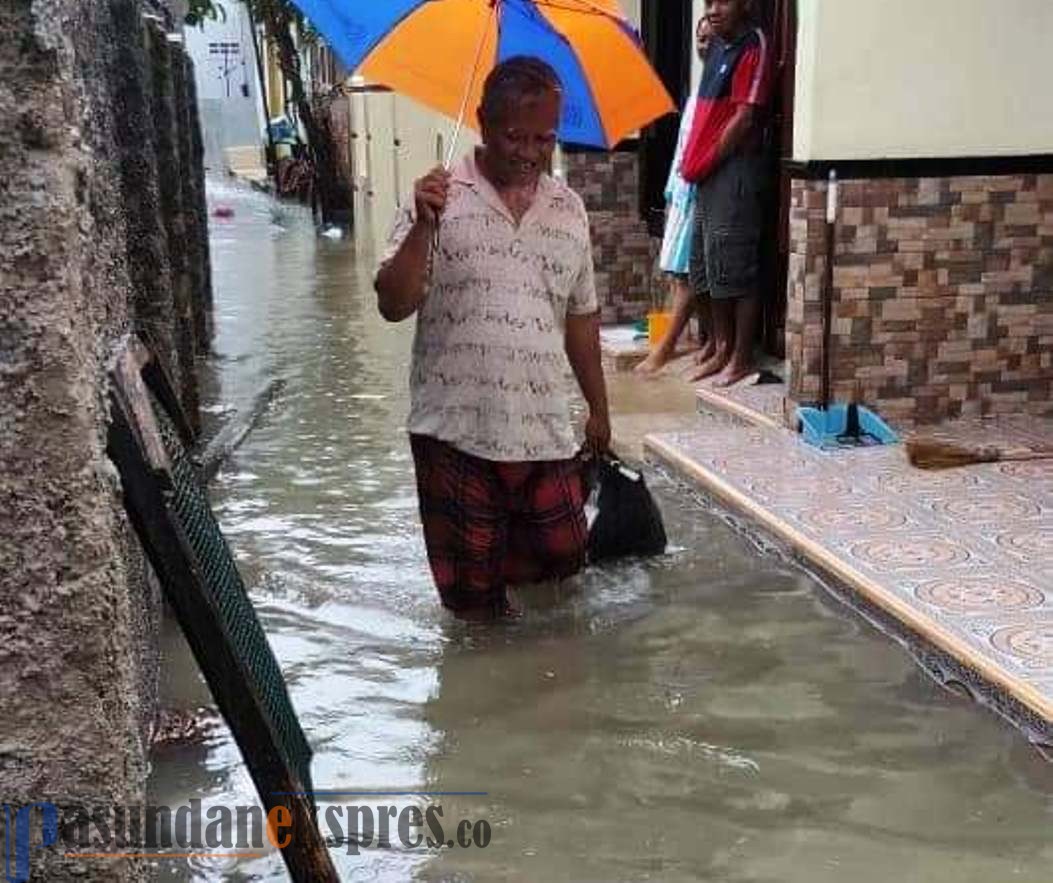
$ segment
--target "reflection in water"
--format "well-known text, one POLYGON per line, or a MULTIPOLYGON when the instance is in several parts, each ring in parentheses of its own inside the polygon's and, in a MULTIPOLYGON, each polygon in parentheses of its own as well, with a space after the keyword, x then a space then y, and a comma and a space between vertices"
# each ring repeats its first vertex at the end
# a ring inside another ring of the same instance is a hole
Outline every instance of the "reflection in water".
MULTIPOLYGON (((404 421, 410 329, 380 321, 369 285, 374 243, 316 239, 305 215, 239 189, 212 187, 211 196, 235 207, 236 217, 212 226, 218 336, 207 382, 215 416, 240 405, 273 376, 288 383, 280 402, 218 477, 212 496, 316 752, 314 782, 323 789, 487 792, 484 796, 442 797, 444 820, 488 819, 494 831, 489 848, 468 850, 338 849, 334 853, 344 880, 477 879, 803 881, 1048 880, 1051 773, 1008 727, 935 688, 898 648, 832 602, 806 577, 756 550, 667 481, 654 481, 675 549, 662 560, 595 568, 574 585, 519 596, 523 617, 497 626, 454 622, 438 608, 420 537, 404 421)), ((203 754, 157 757, 150 792, 156 802, 254 803, 254 790, 225 729, 203 754)), ((283 864, 274 854, 228 867, 222 859, 159 863, 158 879, 284 879, 283 864)), ((171 704, 192 708, 210 701, 177 635, 168 635, 165 692, 171 704)), ((319 801, 324 808, 363 799, 344 795, 319 801)), ((424 805, 425 798, 399 797, 389 803, 424 805)))

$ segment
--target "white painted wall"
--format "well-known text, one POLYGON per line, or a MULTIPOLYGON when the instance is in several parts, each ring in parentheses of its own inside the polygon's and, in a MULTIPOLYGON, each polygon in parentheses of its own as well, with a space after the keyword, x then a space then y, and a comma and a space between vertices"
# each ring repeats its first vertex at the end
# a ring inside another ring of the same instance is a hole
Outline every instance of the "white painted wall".
POLYGON ((798 160, 968 156, 1053 153, 1053 52, 1053 0, 881 0, 798 0, 800 22, 797 61, 794 156, 798 160))
MULTIPOLYGON (((414 181, 439 164, 439 139, 445 152, 455 126, 453 120, 428 108, 405 96, 388 92, 357 92, 348 97, 352 108, 352 131, 358 135, 354 140, 353 161, 356 186, 356 217, 368 220, 357 227, 360 236, 371 237, 375 255, 379 253, 399 203, 411 196, 414 181)), ((474 130, 463 127, 455 154, 459 157, 480 142, 474 130)))
POLYGON ((620 5, 627 20, 632 23, 635 28, 639 30, 641 26, 641 14, 642 0, 620 0, 620 5))

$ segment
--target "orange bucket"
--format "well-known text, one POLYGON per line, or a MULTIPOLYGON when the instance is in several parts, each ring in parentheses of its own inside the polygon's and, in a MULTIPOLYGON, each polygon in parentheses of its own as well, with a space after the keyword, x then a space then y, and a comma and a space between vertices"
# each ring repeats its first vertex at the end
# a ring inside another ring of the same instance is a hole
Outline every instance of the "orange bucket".
POLYGON ((671 324, 673 318, 673 314, 668 312, 650 312, 648 315, 648 339, 650 348, 654 350, 666 334, 671 324))

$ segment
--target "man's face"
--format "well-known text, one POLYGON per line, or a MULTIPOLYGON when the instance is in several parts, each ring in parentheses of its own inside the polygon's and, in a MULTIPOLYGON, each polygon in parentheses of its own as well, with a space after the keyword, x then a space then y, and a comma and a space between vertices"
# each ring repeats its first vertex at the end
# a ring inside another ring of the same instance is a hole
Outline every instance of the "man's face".
POLYGON ((511 103, 492 120, 481 117, 482 134, 491 171, 502 184, 517 186, 535 184, 541 173, 547 170, 557 141, 557 132, 561 108, 559 95, 545 90, 536 94, 526 95, 511 103))
POLYGON ((706 7, 706 15, 714 32, 722 38, 727 39, 733 37, 746 19, 747 9, 747 0, 707 0, 706 7))
POLYGON ((699 58, 704 59, 705 54, 712 37, 712 28, 707 17, 703 16, 699 21, 696 33, 696 47, 699 58))

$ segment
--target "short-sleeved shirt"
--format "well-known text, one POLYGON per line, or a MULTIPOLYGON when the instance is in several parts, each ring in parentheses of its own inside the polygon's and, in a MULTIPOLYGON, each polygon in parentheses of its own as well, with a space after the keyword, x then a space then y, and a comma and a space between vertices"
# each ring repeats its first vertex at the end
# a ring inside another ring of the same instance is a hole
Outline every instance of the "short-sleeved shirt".
MULTIPOLYGON (((597 308, 588 215, 579 196, 558 180, 542 174, 532 205, 518 224, 470 154, 452 170, 447 206, 441 218, 427 294, 418 311, 410 380, 411 408, 408 423, 410 433, 435 437, 466 453, 497 462, 519 462, 567 459, 577 451, 570 415, 570 366, 565 351, 566 316, 592 314, 597 308)), ((381 264, 393 257, 414 224, 413 208, 400 209, 381 264)))
POLYGON ((718 37, 713 38, 706 53, 691 134, 681 163, 681 174, 686 181, 700 183, 710 176, 715 169, 719 144, 738 107, 744 105, 763 106, 768 102, 771 89, 771 67, 769 42, 760 28, 749 28, 736 40, 727 43, 718 37))

